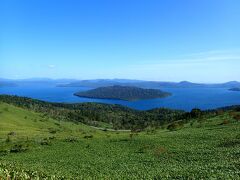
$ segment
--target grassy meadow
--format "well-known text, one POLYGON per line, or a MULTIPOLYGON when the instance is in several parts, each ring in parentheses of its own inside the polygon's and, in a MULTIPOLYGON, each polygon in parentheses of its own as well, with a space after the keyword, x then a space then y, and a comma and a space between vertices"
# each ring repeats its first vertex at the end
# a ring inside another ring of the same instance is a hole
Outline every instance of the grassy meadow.
POLYGON ((188 123, 179 129, 171 131, 164 128, 160 129, 148 128, 141 132, 129 132, 98 130, 90 127, 81 123, 54 120, 40 113, 37 113, 4 103, 0 103, 0 177, 4 179, 96 179, 240 179, 240 121, 232 118, 240 113, 239 112, 227 111, 213 117, 204 117, 200 119, 193 119, 188 123))

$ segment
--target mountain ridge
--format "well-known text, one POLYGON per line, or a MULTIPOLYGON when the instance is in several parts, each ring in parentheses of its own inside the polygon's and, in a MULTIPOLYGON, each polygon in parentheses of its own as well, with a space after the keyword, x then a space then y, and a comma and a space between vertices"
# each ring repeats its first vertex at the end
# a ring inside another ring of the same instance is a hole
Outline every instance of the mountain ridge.
POLYGON ((238 87, 240 86, 240 82, 236 81, 231 81, 220 83, 196 83, 188 81, 173 82, 163 81, 149 81, 145 80, 129 79, 117 79, 119 78, 111 79, 91 79, 87 80, 67 79, 62 78, 62 79, 40 78, 17 79, 8 79, 0 78, 0 84, 7 83, 11 83, 17 85, 15 86, 28 85, 34 85, 38 84, 45 85, 50 85, 60 87, 85 87, 96 88, 106 86, 120 85, 121 86, 133 86, 143 88, 151 88, 155 89, 164 88, 192 88, 196 87, 205 88, 231 88, 238 87))
POLYGON ((222 88, 232 88, 236 86, 240 86, 240 82, 236 81, 231 81, 223 83, 195 83, 187 81, 175 82, 153 81, 133 80, 117 80, 117 81, 113 79, 101 79, 97 80, 85 80, 75 81, 71 83, 58 85, 58 87, 89 87, 94 88, 106 86, 120 85, 121 86, 134 86, 142 88, 156 88, 154 89, 163 88, 188 88, 197 87, 222 88))

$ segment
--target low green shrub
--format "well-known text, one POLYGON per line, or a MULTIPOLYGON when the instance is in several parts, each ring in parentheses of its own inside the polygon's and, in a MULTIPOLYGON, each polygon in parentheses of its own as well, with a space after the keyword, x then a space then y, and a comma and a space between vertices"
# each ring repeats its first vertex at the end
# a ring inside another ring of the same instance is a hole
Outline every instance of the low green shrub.
POLYGON ((155 134, 156 132, 156 128, 154 127, 149 127, 151 126, 147 127, 145 130, 147 135, 148 134, 155 134))
POLYGON ((235 147, 240 145, 240 139, 232 139, 230 140, 226 140, 220 143, 219 146, 220 147, 227 147, 225 148, 235 147))
POLYGON ((50 135, 49 140, 52 140, 56 138, 55 136, 51 136, 50 135))
POLYGON ((85 139, 89 139, 93 138, 93 135, 85 135, 84 137, 85 139))
POLYGON ((7 143, 11 142, 10 136, 8 135, 5 141, 7 143))
POLYGON ((51 128, 49 128, 49 133, 54 134, 58 133, 57 132, 57 129, 51 128))
POLYGON ((51 145, 51 141, 47 138, 45 138, 41 140, 40 143, 42 145, 51 145))
POLYGON ((8 133, 8 136, 12 136, 16 135, 16 132, 12 131, 8 133))
POLYGON ((154 151, 153 153, 155 157, 159 158, 162 154, 166 154, 168 152, 166 148, 164 147, 157 147, 154 151))
POLYGON ((168 125, 167 128, 167 129, 171 131, 175 131, 180 129, 184 127, 184 125, 182 121, 177 121, 179 122, 174 122, 168 125))
POLYGON ((21 144, 15 144, 14 146, 10 148, 10 153, 16 153, 23 152, 27 150, 27 148, 21 144))
POLYGON ((67 137, 66 139, 65 137, 65 142, 77 142, 77 138, 73 137, 67 137))
POLYGON ((237 114, 233 116, 234 119, 238 121, 240 121, 240 114, 237 114))
POLYGON ((226 125, 230 123, 230 121, 225 119, 222 123, 219 124, 221 125, 226 125))

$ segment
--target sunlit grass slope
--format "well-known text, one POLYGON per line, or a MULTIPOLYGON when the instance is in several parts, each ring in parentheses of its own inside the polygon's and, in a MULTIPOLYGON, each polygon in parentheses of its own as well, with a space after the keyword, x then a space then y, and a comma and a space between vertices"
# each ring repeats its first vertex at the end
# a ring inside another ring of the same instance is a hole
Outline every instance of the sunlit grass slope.
POLYGON ((190 124, 185 124, 183 128, 176 131, 150 129, 139 133, 98 131, 82 124, 77 124, 69 122, 60 122, 43 116, 43 115, 28 111, 6 104, 1 103, 0 106, 0 127, 1 149, 0 160, 2 164, 0 170, 0 176, 5 178, 8 172, 12 172, 20 177, 22 172, 28 177, 45 177, 49 178, 55 175, 55 179, 63 178, 82 179, 211 179, 240 179, 240 122, 232 117, 240 112, 225 112, 217 116, 199 119, 193 119, 190 124))
POLYGON ((82 132, 83 134, 93 130, 93 129, 87 126, 80 123, 67 122, 63 121, 58 121, 45 116, 45 115, 26 110, 4 103, 0 103, 0 138, 3 138, 12 133, 11 137, 32 139, 36 136, 43 137, 53 136, 59 137, 63 137, 66 135, 74 135, 79 136, 82 132))

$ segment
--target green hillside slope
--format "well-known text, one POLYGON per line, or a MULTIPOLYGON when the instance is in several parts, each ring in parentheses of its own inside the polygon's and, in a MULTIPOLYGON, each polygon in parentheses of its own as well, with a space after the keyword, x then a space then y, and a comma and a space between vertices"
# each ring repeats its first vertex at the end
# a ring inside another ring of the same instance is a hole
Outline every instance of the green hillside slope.
POLYGON ((220 112, 214 117, 204 117, 196 119, 192 119, 189 123, 179 126, 175 129, 147 129, 140 133, 100 131, 82 124, 76 124, 71 122, 59 121, 49 118, 40 113, 36 113, 0 102, 0 177, 5 178, 10 177, 18 179, 36 178, 61 179, 157 179, 240 179, 240 129, 239 112, 229 110, 225 112, 220 112))
POLYGON ((57 103, 52 103, 29 98, 24 97, 4 95, 0 95, 0 102, 8 103, 28 110, 32 110, 36 112, 44 113, 44 115, 55 119, 68 121, 81 122, 88 125, 93 126, 98 126, 102 127, 103 124, 115 129, 142 129, 148 126, 152 126, 156 127, 173 121, 182 118, 186 119, 186 116, 190 116, 183 111, 173 110, 162 108, 156 110, 158 111, 139 111, 122 106, 118 105, 114 105, 98 103, 75 103, 71 104, 57 103))
POLYGON ((45 136, 54 134, 59 135, 61 135, 67 133, 76 133, 72 130, 80 130, 77 128, 82 128, 80 129, 87 131, 92 129, 87 126, 77 122, 77 124, 72 122, 62 121, 55 120, 46 116, 45 114, 39 113, 35 113, 35 112, 16 107, 15 106, 0 102, 0 137, 6 136, 8 133, 9 135, 13 134, 12 137, 16 136, 17 137, 27 137, 29 138, 37 136, 45 136))

